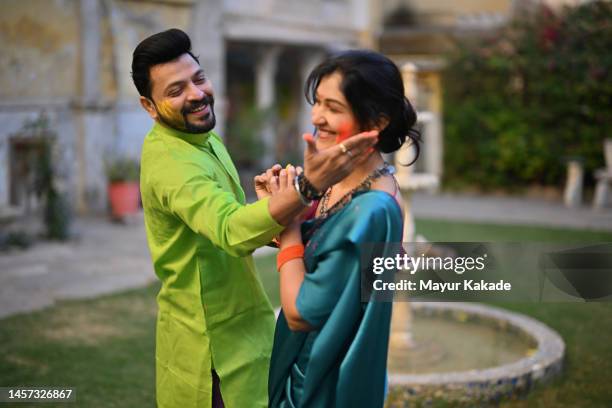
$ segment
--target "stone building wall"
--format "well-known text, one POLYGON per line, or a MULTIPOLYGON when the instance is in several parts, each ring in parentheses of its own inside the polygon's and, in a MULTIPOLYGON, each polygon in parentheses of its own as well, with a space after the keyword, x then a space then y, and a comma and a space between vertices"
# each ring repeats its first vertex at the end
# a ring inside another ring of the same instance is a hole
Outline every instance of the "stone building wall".
POLYGON ((26 122, 34 120, 43 112, 49 120, 51 130, 57 133, 58 173, 73 203, 80 212, 103 212, 106 208, 106 178, 104 168, 105 159, 116 154, 138 158, 144 135, 152 122, 139 105, 137 94, 130 77, 131 53, 139 41, 146 36, 170 27, 190 28, 192 1, 142 2, 111 0, 5 0, 0 18, 0 124, 0 207, 12 204, 10 193, 11 184, 24 181, 11 179, 10 169, 11 137, 29 135, 22 128, 26 122))
MULTIPOLYGON (((256 50, 278 45, 302 51, 311 64, 328 50, 371 43, 371 23, 368 11, 372 0, 315 0, 307 2, 291 0, 3 0, 0 16, 0 151, 0 209, 11 205, 11 185, 22 182, 10 174, 11 138, 18 134, 28 137, 22 130, 24 123, 35 119, 44 111, 53 131, 57 132, 58 167, 65 188, 80 213, 106 211, 106 178, 104 170, 105 158, 118 154, 138 158, 144 136, 152 122, 140 105, 130 75, 132 53, 137 44, 148 35, 173 27, 181 28, 191 35, 194 49, 216 90, 217 131, 223 135, 225 105, 226 46, 228 42, 244 44, 256 50)), ((273 94, 274 89, 264 89, 260 85, 259 95, 273 94)))
POLYGON ((25 182, 21 180, 10 180, 11 146, 9 139, 11 135, 20 135, 25 122, 36 118, 41 111, 45 111, 60 136, 58 143, 62 158, 62 172, 69 181, 73 181, 75 156, 74 143, 75 128, 70 105, 75 95, 80 92, 79 82, 75 80, 79 75, 79 44, 75 40, 79 34, 78 1, 68 0, 51 2, 42 0, 28 2, 10 0, 3 2, 0 18, 0 207, 10 204, 10 191, 11 183, 25 182))

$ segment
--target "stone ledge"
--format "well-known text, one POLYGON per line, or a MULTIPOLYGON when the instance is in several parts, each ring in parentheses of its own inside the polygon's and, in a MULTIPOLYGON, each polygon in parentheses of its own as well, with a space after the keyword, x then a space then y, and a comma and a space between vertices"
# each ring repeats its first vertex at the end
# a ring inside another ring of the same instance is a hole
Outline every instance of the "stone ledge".
POLYGON ((527 316, 497 308, 478 304, 446 302, 410 302, 414 313, 431 314, 449 314, 464 313, 474 318, 488 322, 496 322, 508 328, 504 330, 517 330, 537 341, 537 350, 535 354, 512 363, 487 369, 456 372, 425 374, 420 375, 390 374, 389 379, 390 392, 387 402, 387 407, 399 407, 408 406, 415 401, 424 401, 440 399, 450 402, 469 404, 476 402, 489 402, 498 401, 503 397, 510 397, 514 395, 522 395, 530 391, 536 383, 544 383, 558 374, 562 369, 565 347, 563 340, 558 334, 547 326, 527 316))

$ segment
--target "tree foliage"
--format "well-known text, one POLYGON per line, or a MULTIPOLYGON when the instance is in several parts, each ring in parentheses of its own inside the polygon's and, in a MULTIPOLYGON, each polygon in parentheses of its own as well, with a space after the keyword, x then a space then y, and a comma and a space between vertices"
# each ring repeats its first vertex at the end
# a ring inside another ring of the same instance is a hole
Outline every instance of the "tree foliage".
POLYGON ((445 152, 446 180, 452 184, 477 185, 483 188, 510 188, 527 184, 560 185, 564 178, 566 160, 578 157, 583 161, 588 176, 595 169, 603 166, 603 139, 612 136, 612 42, 612 2, 596 1, 572 8, 566 8, 556 13, 545 7, 522 12, 505 28, 488 38, 461 42, 451 56, 444 74, 445 106, 445 152))

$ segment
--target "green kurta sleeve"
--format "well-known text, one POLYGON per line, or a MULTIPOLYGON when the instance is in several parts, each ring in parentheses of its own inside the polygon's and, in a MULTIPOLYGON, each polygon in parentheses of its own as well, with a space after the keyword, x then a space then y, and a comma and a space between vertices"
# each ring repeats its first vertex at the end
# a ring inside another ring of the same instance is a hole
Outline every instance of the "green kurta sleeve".
POLYGON ((205 236, 217 247, 234 256, 244 256, 268 242, 284 228, 271 217, 268 208, 268 198, 260 200, 252 204, 243 205, 236 200, 235 195, 222 189, 218 182, 211 177, 206 170, 196 165, 180 164, 176 173, 173 177, 178 181, 169 185, 166 193, 169 210, 176 215, 191 229, 195 232, 205 236))

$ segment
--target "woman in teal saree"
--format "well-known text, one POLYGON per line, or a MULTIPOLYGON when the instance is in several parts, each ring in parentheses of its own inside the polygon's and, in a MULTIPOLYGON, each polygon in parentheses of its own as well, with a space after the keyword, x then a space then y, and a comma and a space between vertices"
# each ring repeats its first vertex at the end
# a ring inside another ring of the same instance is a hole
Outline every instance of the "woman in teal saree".
MULTIPOLYGON (((306 222, 296 221, 281 234, 278 259, 282 309, 277 322, 269 378, 269 406, 273 408, 324 407, 352 408, 361 407, 383 407, 385 398, 387 354, 392 305, 388 302, 362 301, 361 272, 372 265, 363 252, 367 243, 383 244, 383 254, 391 255, 391 244, 401 242, 403 225, 400 194, 391 166, 385 163, 381 154, 396 151, 408 137, 418 148, 418 133, 412 129, 416 121, 416 113, 404 95, 404 88, 399 70, 389 59, 377 53, 366 51, 348 51, 326 60, 310 74, 306 88, 307 98, 313 103, 312 118, 317 137, 305 136, 309 149, 322 148, 337 143, 345 154, 352 154, 341 142, 348 136, 371 129, 379 131, 379 141, 374 149, 358 159, 363 161, 349 176, 329 189, 313 204, 314 214, 306 222)), ((289 167, 280 173, 279 180, 281 184, 291 179, 294 169, 289 167)))

